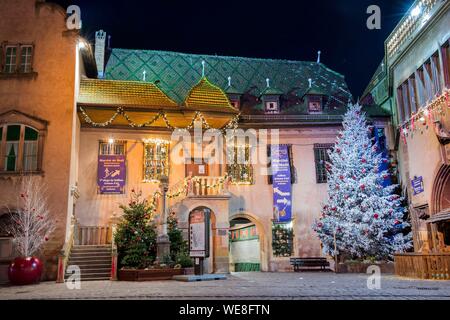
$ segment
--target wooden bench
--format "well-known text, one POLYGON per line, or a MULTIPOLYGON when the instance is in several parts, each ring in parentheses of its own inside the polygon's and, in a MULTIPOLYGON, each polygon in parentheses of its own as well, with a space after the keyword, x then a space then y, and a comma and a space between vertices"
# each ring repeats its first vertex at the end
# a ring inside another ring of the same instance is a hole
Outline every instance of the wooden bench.
POLYGON ((326 258, 320 257, 312 257, 308 258, 291 258, 290 260, 290 264, 294 267, 294 271, 297 272, 301 271, 301 268, 315 268, 320 267, 320 271, 325 271, 328 266, 329 268, 330 264, 326 258))

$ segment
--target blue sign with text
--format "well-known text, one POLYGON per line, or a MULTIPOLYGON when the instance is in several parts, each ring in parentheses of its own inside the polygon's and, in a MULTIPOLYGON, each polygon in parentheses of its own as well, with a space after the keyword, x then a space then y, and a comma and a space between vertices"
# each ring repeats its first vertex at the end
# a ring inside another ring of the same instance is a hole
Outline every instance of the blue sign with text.
POLYGON ((421 176, 419 177, 414 177, 414 179, 410 182, 412 183, 413 193, 414 196, 424 192, 424 190, 423 177, 421 176))
POLYGON ((289 149, 287 145, 276 145, 271 147, 271 163, 273 179, 273 198, 273 210, 274 220, 278 222, 290 222, 292 219, 292 196, 291 173, 289 154, 289 149))

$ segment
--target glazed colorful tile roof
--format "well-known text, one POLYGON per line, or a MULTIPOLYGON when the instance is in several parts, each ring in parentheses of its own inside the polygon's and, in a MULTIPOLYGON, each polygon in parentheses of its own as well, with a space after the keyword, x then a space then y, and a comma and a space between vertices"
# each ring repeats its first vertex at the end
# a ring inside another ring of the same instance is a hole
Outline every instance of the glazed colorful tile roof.
POLYGON ((180 53, 163 51, 143 50, 113 49, 106 66, 106 78, 113 80, 125 80, 142 81, 145 70, 146 81, 157 82, 159 87, 171 98, 181 105, 185 100, 191 90, 199 81, 202 77, 202 61, 205 61, 205 74, 209 81, 225 91, 228 86, 228 77, 231 77, 231 81, 234 93, 245 93, 251 91, 258 94, 264 91, 267 86, 266 78, 270 80, 271 86, 286 94, 295 91, 301 96, 309 89, 309 79, 311 79, 313 88, 328 95, 346 97, 340 100, 347 102, 351 96, 344 78, 341 74, 333 71, 321 63, 300 61, 231 57, 180 53))
POLYGON ((213 108, 217 108, 219 110, 224 111, 239 112, 231 104, 227 96, 223 90, 209 82, 209 80, 205 77, 203 77, 198 84, 193 87, 189 93, 184 103, 185 106, 192 109, 201 110, 209 110, 213 108))
POLYGON ((154 84, 149 82, 125 81, 118 81, 91 79, 83 78, 80 83, 80 91, 78 99, 78 103, 88 105, 96 105, 125 106, 136 106, 162 108, 177 108, 178 105, 154 84))

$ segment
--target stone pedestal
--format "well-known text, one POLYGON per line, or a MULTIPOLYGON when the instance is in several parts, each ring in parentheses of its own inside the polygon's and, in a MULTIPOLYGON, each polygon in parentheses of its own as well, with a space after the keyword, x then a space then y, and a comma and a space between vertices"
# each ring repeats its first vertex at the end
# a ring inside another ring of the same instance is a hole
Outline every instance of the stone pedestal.
POLYGON ((156 240, 157 246, 157 254, 156 261, 160 263, 163 261, 163 257, 169 255, 170 255, 170 243, 169 236, 167 235, 161 235, 157 237, 157 242, 156 240))

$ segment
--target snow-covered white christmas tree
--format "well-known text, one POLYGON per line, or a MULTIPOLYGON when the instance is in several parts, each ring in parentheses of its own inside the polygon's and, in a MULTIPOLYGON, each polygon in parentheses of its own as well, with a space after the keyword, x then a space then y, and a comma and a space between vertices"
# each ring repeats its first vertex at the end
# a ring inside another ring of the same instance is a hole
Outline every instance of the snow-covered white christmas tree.
POLYGON ((403 199, 394 193, 395 185, 383 187, 383 179, 389 179, 389 173, 385 171, 380 172, 381 164, 387 163, 388 159, 383 158, 379 151, 379 146, 369 137, 371 129, 367 125, 365 114, 361 110, 361 106, 349 104, 348 110, 344 117, 343 129, 338 135, 334 149, 329 152, 330 162, 326 164, 328 175, 328 199, 323 207, 321 219, 314 224, 313 228, 318 234, 323 246, 323 250, 325 254, 335 255, 335 244, 337 255, 344 255, 357 259, 373 258, 378 259, 390 259, 395 252, 401 252, 411 247, 411 235, 403 235, 402 230, 409 226, 403 219, 405 210, 401 203, 403 199))

